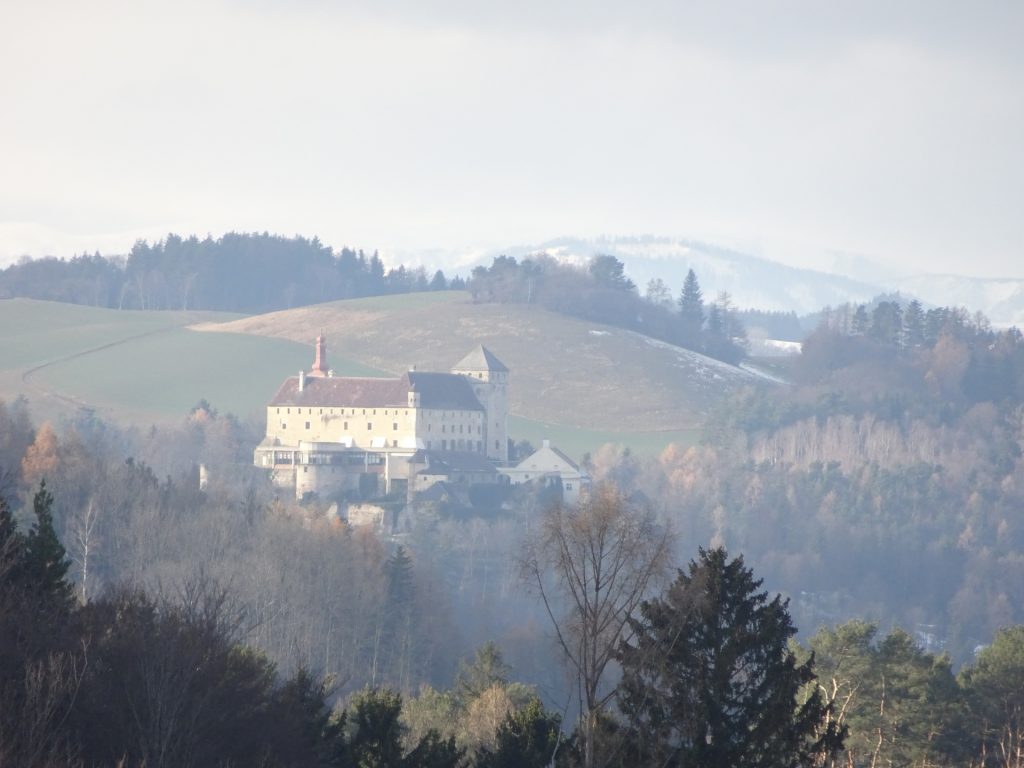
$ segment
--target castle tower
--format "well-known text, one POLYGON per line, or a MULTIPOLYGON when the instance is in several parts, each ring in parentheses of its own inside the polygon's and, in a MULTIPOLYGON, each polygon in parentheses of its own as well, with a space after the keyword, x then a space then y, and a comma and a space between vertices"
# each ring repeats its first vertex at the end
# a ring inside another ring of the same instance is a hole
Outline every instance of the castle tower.
POLYGON ((308 375, 312 377, 327 377, 329 369, 327 364, 326 345, 326 341, 322 331, 316 338, 316 345, 315 360, 312 368, 308 375))
POLYGON ((508 431, 507 427, 508 407, 508 390, 510 371, 497 357, 482 345, 479 345, 451 369, 451 373, 469 378, 478 399, 486 410, 486 419, 484 427, 484 442, 488 458, 503 464, 508 463, 508 431))

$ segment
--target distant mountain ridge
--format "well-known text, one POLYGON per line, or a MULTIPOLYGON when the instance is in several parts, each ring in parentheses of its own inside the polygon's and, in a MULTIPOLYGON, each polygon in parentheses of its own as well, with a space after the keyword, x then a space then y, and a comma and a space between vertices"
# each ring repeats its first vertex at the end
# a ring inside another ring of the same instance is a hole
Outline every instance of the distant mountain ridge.
POLYGON ((679 292, 688 269, 692 268, 698 276, 706 300, 711 300, 720 291, 728 291, 736 307, 795 312, 802 315, 848 302, 861 303, 885 293, 899 292, 935 306, 963 306, 972 311, 981 311, 996 325, 1024 325, 1024 280, 979 278, 942 275, 918 275, 900 278, 880 275, 878 281, 868 281, 824 271, 792 267, 760 257, 694 240, 654 236, 609 237, 591 239, 562 237, 535 244, 514 246, 487 252, 475 263, 489 263, 494 256, 501 254, 521 258, 542 252, 562 261, 581 264, 598 253, 614 256, 624 263, 626 272, 642 293, 651 278, 661 277, 675 294, 679 292))

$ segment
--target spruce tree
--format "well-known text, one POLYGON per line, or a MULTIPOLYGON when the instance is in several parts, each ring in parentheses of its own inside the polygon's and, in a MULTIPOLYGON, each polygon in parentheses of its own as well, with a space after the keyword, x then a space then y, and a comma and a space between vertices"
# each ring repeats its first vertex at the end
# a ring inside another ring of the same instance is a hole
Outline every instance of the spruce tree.
POLYGON ((623 676, 618 691, 620 708, 626 719, 631 751, 641 763, 692 768, 728 766, 768 768, 812 765, 841 748, 843 735, 834 727, 824 726, 828 709, 811 683, 815 680, 813 658, 800 665, 788 645, 795 632, 785 603, 778 595, 770 601, 740 557, 729 562, 724 548, 700 552, 698 561, 690 563, 688 573, 681 572, 663 597, 641 604, 641 617, 630 621, 635 640, 622 645, 620 654, 623 676))
POLYGON ((866 334, 869 328, 870 323, 870 319, 865 305, 861 304, 856 307, 853 317, 851 328, 852 335, 862 336, 866 334))
POLYGON ((700 348, 700 338, 705 318, 704 306, 702 293, 696 276, 693 269, 689 269, 685 279, 679 302, 679 308, 681 336, 682 345, 694 349, 700 348))
POLYGON ((551 765, 558 752, 561 739, 561 718, 559 714, 547 712, 538 698, 533 697, 526 705, 510 713, 498 728, 494 749, 483 747, 477 755, 476 768, 545 768, 551 765))
POLYGON ((73 605, 73 587, 67 578, 70 562, 54 528, 52 510, 54 500, 43 479, 33 499, 33 505, 36 521, 26 540, 25 563, 25 579, 39 596, 43 607, 57 610, 63 613, 69 612, 73 605))
POLYGON ((23 557, 24 539, 17 529, 17 524, 6 498, 0 495, 0 585, 6 586, 15 578, 23 557))
POLYGON ((921 303, 915 299, 909 303, 903 317, 903 346, 909 350, 923 346, 925 338, 925 318, 921 303))

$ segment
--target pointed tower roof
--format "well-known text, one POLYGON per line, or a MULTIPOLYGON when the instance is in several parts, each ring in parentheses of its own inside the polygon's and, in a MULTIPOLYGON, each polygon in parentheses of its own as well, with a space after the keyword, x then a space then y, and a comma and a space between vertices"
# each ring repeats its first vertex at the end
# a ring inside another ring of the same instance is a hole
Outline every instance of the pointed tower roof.
POLYGON ((473 350, 454 366, 452 370, 485 370, 493 372, 508 372, 509 370, 495 355, 482 345, 478 345, 473 350))
POLYGON ((315 352, 315 359, 309 375, 315 377, 327 377, 329 369, 327 363, 326 340, 322 330, 316 339, 315 352))

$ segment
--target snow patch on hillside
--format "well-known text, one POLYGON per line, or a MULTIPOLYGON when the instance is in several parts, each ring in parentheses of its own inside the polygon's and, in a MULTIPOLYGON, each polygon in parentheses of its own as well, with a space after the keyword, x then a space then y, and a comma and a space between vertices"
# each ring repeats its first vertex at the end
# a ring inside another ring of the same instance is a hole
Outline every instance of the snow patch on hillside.
POLYGON ((673 365, 681 370, 690 380, 708 387, 726 384, 748 384, 764 377, 741 367, 736 367, 696 352, 639 334, 632 334, 643 340, 646 344, 669 353, 674 357, 673 365))

